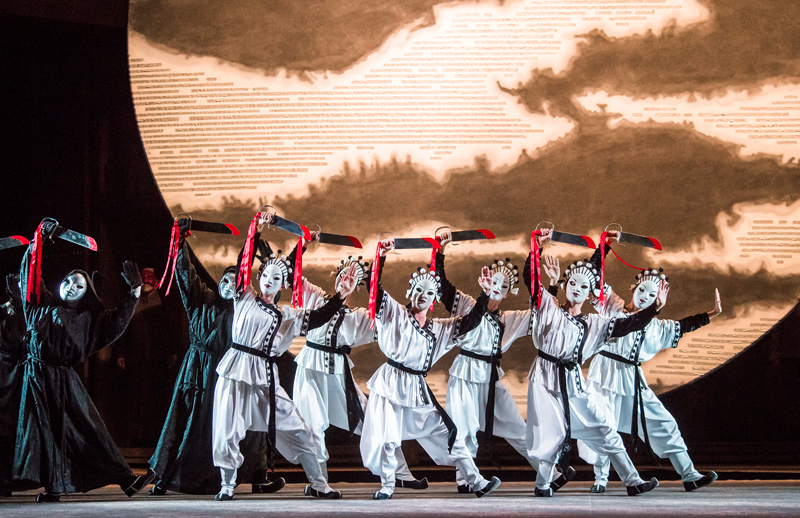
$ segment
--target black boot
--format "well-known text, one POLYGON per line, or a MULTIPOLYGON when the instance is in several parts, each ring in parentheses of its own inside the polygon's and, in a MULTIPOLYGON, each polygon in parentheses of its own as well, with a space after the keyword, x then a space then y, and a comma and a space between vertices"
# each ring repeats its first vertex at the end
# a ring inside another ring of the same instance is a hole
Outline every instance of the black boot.
POLYGON ((596 494, 600 494, 605 492, 605 485, 595 484, 591 487, 590 492, 596 494))
POLYGON ((537 497, 552 497, 554 493, 553 489, 552 488, 544 489, 540 489, 537 487, 538 488, 534 488, 534 496, 537 497))
POLYGON ((654 476, 650 481, 640 484, 632 486, 626 486, 628 496, 635 496, 651 491, 660 485, 658 481, 654 476))
POLYGON ((711 471, 699 479, 691 482, 683 482, 683 485, 686 491, 693 491, 702 487, 709 485, 718 479, 718 475, 713 471, 711 471))
POLYGON ((472 493, 472 491, 469 486, 470 485, 464 485, 458 484, 457 486, 457 490, 459 494, 467 494, 472 493))
POLYGON ((502 483, 498 477, 492 477, 492 479, 482 488, 478 490, 474 491, 475 496, 479 498, 487 494, 497 488, 502 483))
POLYGON ((562 487, 575 478, 576 472, 573 467, 569 466, 566 473, 562 473, 557 479, 551 482, 550 486, 553 490, 555 492, 562 488, 562 487))
POLYGON ((312 496, 316 498, 327 499, 341 499, 342 497, 341 492, 333 490, 326 493, 322 493, 316 490, 309 485, 307 485, 304 490, 304 496, 312 496))
POLYGON ((423 490, 428 488, 428 482, 427 477, 423 477, 423 479, 415 480, 407 480, 395 479, 396 487, 405 488, 416 490, 423 490))
POLYGON ((36 503, 51 503, 60 501, 60 494, 53 493, 47 491, 38 494, 36 498, 36 503))
POLYGON ((150 489, 148 494, 151 496, 162 496, 166 495, 167 491, 164 487, 160 486, 160 482, 156 484, 150 489))
POLYGON ((128 497, 131 497, 151 482, 156 476, 155 472, 151 469, 148 469, 147 474, 140 476, 133 476, 133 475, 126 477, 124 481, 120 483, 120 486, 128 497))
POLYGON ((274 493, 282 489, 285 485, 285 479, 282 477, 277 477, 276 479, 271 481, 267 480, 257 483, 254 481, 252 485, 252 493, 257 494, 261 494, 274 493))

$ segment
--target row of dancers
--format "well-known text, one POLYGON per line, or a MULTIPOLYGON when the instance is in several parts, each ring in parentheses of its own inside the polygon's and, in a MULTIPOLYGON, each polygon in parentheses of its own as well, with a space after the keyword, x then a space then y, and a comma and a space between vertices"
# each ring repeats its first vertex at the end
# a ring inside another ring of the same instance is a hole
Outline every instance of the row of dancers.
MULTIPOLYGON (((227 267, 215 288, 204 285, 193 266, 185 237, 191 222, 178 219, 174 279, 189 319, 191 343, 176 381, 170 410, 146 476, 134 476, 111 438, 72 365, 115 341, 123 332, 134 311, 143 284, 137 266, 126 261, 122 274, 131 291, 114 310, 103 309, 88 273, 75 269, 61 282, 57 298, 40 284, 42 238, 53 232, 52 224, 45 219, 23 260, 18 283, 9 281, 9 290, 20 311, 7 313, 2 324, 0 413, 6 421, 14 412, 13 455, 1 452, 0 491, 45 487, 38 502, 57 502, 62 495, 118 483, 129 497, 153 481, 152 496, 172 491, 215 495, 215 501, 232 500, 245 456, 264 457, 264 468, 273 469, 276 452, 304 469, 309 482, 305 495, 334 500, 343 496, 328 485, 325 432, 330 425, 359 434, 362 463, 382 481, 373 499, 390 499, 396 488, 426 489, 428 480, 414 478, 401 451, 402 440, 416 440, 438 465, 455 466, 458 491, 482 497, 501 485, 497 476, 486 481, 475 464, 480 430, 491 455, 495 436, 504 438, 537 471, 533 495, 548 498, 576 476, 569 464, 571 439, 578 439, 579 455, 595 467, 594 493, 604 493, 612 464, 632 497, 655 489, 659 481, 640 478, 618 432, 639 436, 656 456, 670 459, 688 492, 709 484, 718 477, 713 471, 702 476, 694 467, 674 419, 648 387, 640 366, 664 348, 676 347, 681 336, 700 327, 722 311, 717 291, 714 310, 674 321, 654 318, 666 302, 670 284, 662 271, 648 268, 637 275, 629 303, 602 281, 600 264, 619 234, 611 230, 590 259, 573 263, 561 274, 558 259, 540 253, 552 233, 537 231, 535 248, 522 269, 531 309, 505 312, 499 308, 506 297, 519 291, 519 269, 506 258, 483 268, 478 279, 481 294, 476 298, 450 284, 445 274, 445 251, 452 235, 441 234, 434 264, 412 273, 404 305, 383 289, 380 280, 392 239, 380 241, 378 259, 372 264, 350 256, 337 267, 333 296, 303 278, 293 284, 296 248, 287 258, 260 239, 261 230, 274 216, 257 214, 236 266, 227 267), (529 372, 527 423, 502 379, 501 357, 517 339, 530 335, 538 354, 529 372), (350 348, 374 342, 388 359, 367 382, 368 399, 351 375, 350 348), (460 350, 450 370, 445 409, 437 400, 424 378, 435 362, 456 346, 460 350), (300 335, 307 339, 298 357, 292 397, 279 383, 278 359, 300 335), (349 308, 348 296, 362 283, 370 294, 369 308, 349 308), (293 286, 299 306, 278 305, 281 293, 293 286), (427 318, 434 302, 441 302, 451 318, 427 318), (249 280, 255 259, 260 258, 256 288, 249 280), (590 296, 597 312, 585 315, 581 309, 590 296), (586 380, 580 365, 593 358, 586 380), (560 286, 566 292, 563 305, 555 298, 560 286), (541 269, 551 281, 547 290, 542 286, 541 269)), ((266 480, 266 469, 261 469, 261 480, 254 480, 253 492, 274 492, 283 488, 283 479, 266 480)))

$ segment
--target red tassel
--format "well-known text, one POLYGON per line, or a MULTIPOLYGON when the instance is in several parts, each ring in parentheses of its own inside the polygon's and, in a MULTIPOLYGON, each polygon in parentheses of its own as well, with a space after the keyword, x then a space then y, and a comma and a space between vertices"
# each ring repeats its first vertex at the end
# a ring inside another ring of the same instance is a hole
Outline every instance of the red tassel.
POLYGON ((600 293, 599 297, 598 302, 601 308, 604 307, 605 302, 604 277, 605 255, 605 251, 604 247, 608 246, 607 241, 607 232, 604 231, 601 235, 599 240, 601 248, 601 261, 600 284, 600 293))
MULTIPOLYGON (((431 254, 431 258, 429 270, 432 274, 436 272, 436 259, 437 249, 433 247, 431 254)), ((434 307, 436 302, 435 297, 434 300, 431 304, 429 308, 431 312, 434 311, 434 307)), ((437 236, 436 239, 438 243, 442 240, 437 236)))
POLYGON ((370 328, 373 329, 375 325, 377 298, 378 280, 379 276, 380 260, 381 243, 379 239, 376 250, 370 278, 370 286, 368 310, 368 316, 370 320, 370 328))
POLYGON ((298 241, 296 258, 294 267, 293 288, 292 303, 294 307, 301 308, 303 307, 303 290, 302 267, 303 241, 303 237, 299 237, 298 241))
POLYGON ((40 304, 41 265, 42 241, 42 233, 44 223, 40 223, 35 232, 33 240, 33 246, 31 252, 31 256, 26 289, 26 300, 32 303, 31 296, 32 292, 35 296, 35 303, 40 304))
POLYGON ((262 215, 258 211, 254 216, 249 226, 247 235, 243 250, 242 258, 237 279, 237 290, 243 289, 250 284, 251 276, 251 268, 253 256, 255 236, 258 226, 258 221, 262 215))
POLYGON ((539 276, 540 269, 541 269, 538 243, 536 239, 536 235, 541 235, 540 231, 534 231, 531 235, 531 254, 532 258, 531 265, 531 297, 536 299, 536 309, 539 309, 541 305, 541 294, 542 288, 539 276))
POLYGON ((180 241, 180 229, 177 219, 173 224, 171 231, 171 235, 168 254, 167 262, 165 270, 159 283, 156 287, 160 289, 169 273, 169 281, 165 295, 168 295, 173 281, 180 241), (171 274, 170 271, 170 265, 171 267, 171 274))

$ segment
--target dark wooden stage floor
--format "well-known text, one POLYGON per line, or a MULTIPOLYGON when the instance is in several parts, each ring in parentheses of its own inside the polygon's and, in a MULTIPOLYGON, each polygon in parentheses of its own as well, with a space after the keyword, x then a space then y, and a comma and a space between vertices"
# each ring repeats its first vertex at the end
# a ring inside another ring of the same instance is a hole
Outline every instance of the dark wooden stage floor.
POLYGON ((622 516, 662 517, 675 518, 681 516, 800 516, 800 480, 762 481, 720 481, 709 487, 692 493, 685 492, 679 482, 665 482, 651 494, 628 498, 620 482, 611 483, 605 495, 593 495, 588 492, 590 482, 573 482, 551 499, 533 498, 530 483, 514 482, 504 483, 498 490, 481 499, 456 493, 453 483, 434 483, 425 491, 398 490, 391 501, 372 501, 371 496, 377 484, 335 484, 345 497, 338 501, 321 501, 302 496, 304 484, 288 484, 281 492, 271 495, 250 495, 248 485, 238 487, 235 499, 229 502, 214 502, 212 498, 171 494, 161 497, 149 497, 145 491, 129 499, 116 487, 110 486, 85 494, 70 496, 55 504, 37 504, 33 502, 36 491, 0 499, 0 515, 4 518, 37 516, 122 518, 131 517, 292 517, 357 517, 378 516, 395 518, 432 516, 441 517, 490 516, 494 517, 567 516, 617 517, 622 516))

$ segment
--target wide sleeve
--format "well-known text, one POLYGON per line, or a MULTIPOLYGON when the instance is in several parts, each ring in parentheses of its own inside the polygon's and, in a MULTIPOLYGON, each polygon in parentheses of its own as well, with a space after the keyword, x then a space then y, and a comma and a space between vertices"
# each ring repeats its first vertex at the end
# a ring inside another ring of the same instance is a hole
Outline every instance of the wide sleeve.
POLYGON ((359 308, 345 315, 348 326, 352 325, 354 330, 353 335, 354 337, 351 346, 355 347, 376 341, 376 330, 372 327, 368 315, 368 311, 364 308, 359 308))
POLYGON ((501 347, 501 352, 505 353, 514 341, 526 335, 530 334, 532 313, 530 310, 520 310, 518 311, 507 311, 502 313, 502 320, 504 328, 501 347))
POLYGON ((306 309, 316 309, 321 307, 326 303, 327 294, 323 289, 310 282, 307 278, 303 277, 303 304, 306 309))
MULTIPOLYGON (((253 242, 254 246, 258 246, 259 250, 263 249, 261 243, 264 243, 264 248, 271 253, 271 249, 268 244, 260 239, 260 232, 255 232, 253 242)), ((244 247, 248 245, 246 240, 237 258, 236 267, 237 265, 236 274, 237 279, 239 278, 239 274, 243 266, 242 263, 244 252, 244 247)), ((240 298, 247 289, 249 287, 241 286, 237 291, 234 298, 240 298)), ((251 255, 249 265, 245 265, 246 268, 252 269, 256 254, 256 250, 255 249, 251 255)), ((251 286, 252 284, 252 278, 251 280, 251 286)))
POLYGON ((658 312, 654 303, 652 305, 644 309, 625 318, 613 319, 609 319, 607 338, 614 338, 621 337, 633 332, 643 330, 658 312))
POLYGON ((308 330, 320 327, 330 321, 333 316, 343 305, 343 300, 340 294, 338 292, 321 307, 310 311, 308 317, 308 330))
MULTIPOLYGON (((378 274, 377 285, 374 289, 377 291, 376 300, 376 313, 380 313, 385 301, 384 300, 385 291, 380 282, 383 268, 386 258, 385 256, 380 256, 377 267, 378 269, 378 274)), ((372 270, 377 266, 373 263, 367 273, 367 281, 366 285, 369 295, 372 296, 371 290, 374 288, 371 286, 372 270)), ((375 319, 379 319, 378 314, 375 319)))
POLYGON ((215 304, 217 297, 217 290, 213 290, 206 285, 201 281, 193 264, 191 263, 189 249, 185 239, 182 238, 176 262, 176 268, 175 272, 176 280, 184 306, 191 320, 194 312, 206 305, 215 304))
POLYGON ((667 320, 653 319, 647 331, 649 338, 655 338, 658 345, 659 349, 664 349, 677 347, 679 340, 684 334, 695 331, 701 327, 710 323, 710 319, 708 313, 701 313, 686 317, 677 321, 673 320, 667 320))
POLYGON ((476 302, 474 298, 456 288, 447 280, 445 272, 445 256, 437 251, 436 260, 436 268, 442 284, 442 292, 441 301, 452 317, 457 317, 466 315, 474 306, 476 302))
MULTIPOLYGON (((523 279, 529 294, 532 293, 531 265, 532 257, 530 252, 523 267, 523 279)), ((531 299, 531 306, 535 308, 538 304, 537 295, 538 297, 538 290, 533 292, 531 299)), ((557 294, 557 288, 555 293, 551 293, 547 290, 542 289, 542 294, 547 293, 548 296, 555 297, 557 294)), ((539 284, 541 287, 541 272, 538 272, 539 276, 539 284)), ((540 258, 541 256, 542 250, 540 247, 539 252, 540 258)))
POLYGON ((78 315, 73 321, 74 325, 70 325, 69 333, 74 336, 86 336, 84 355, 86 357, 115 342, 123 333, 127 327, 133 315, 139 300, 134 294, 128 293, 120 302, 117 308, 100 312, 84 312, 78 315))
POLYGON ((598 298, 594 297, 591 303, 594 309, 601 315, 605 317, 612 317, 620 314, 623 312, 625 304, 624 300, 613 290, 611 286, 606 283, 604 286, 605 296, 605 304, 601 306, 598 298))
POLYGON ((53 296, 46 288, 43 279, 40 279, 40 283, 39 288, 41 297, 38 305, 35 301, 27 302, 27 293, 28 277, 32 252, 33 244, 30 244, 23 255, 19 275, 20 279, 22 308, 26 317, 26 321, 30 322, 35 319, 34 315, 39 307, 44 307, 52 304, 53 296))

